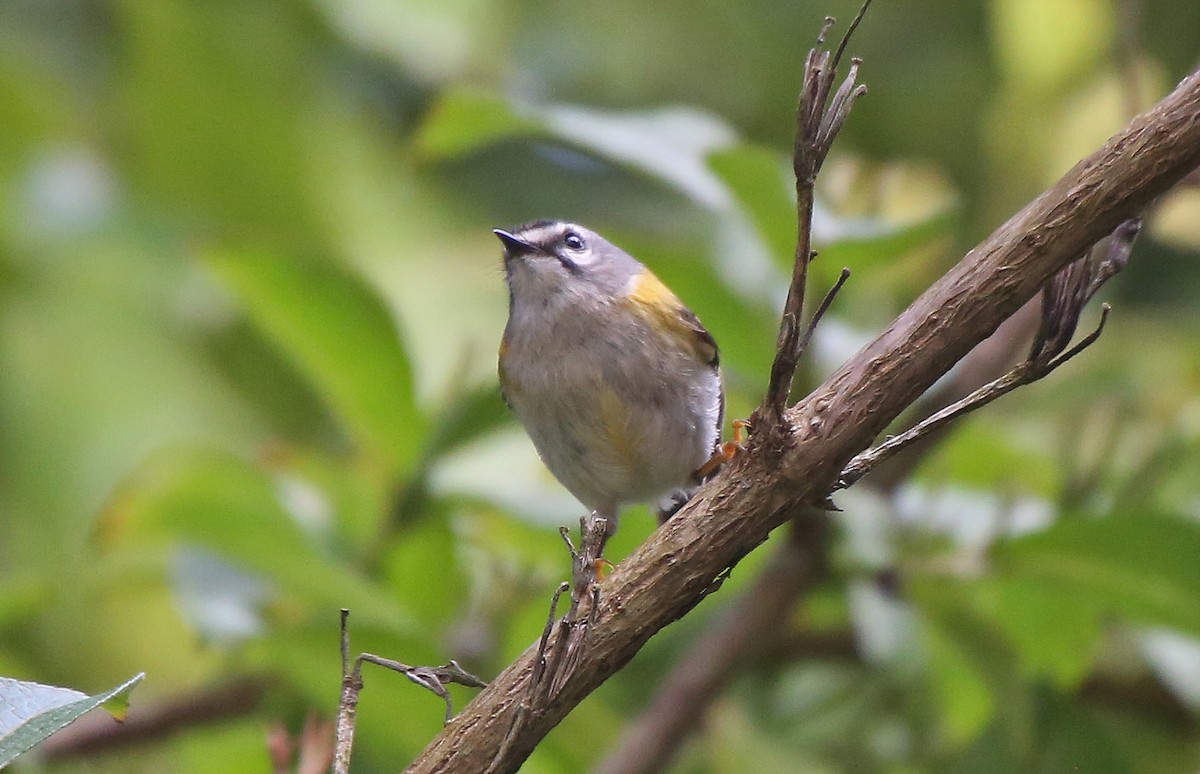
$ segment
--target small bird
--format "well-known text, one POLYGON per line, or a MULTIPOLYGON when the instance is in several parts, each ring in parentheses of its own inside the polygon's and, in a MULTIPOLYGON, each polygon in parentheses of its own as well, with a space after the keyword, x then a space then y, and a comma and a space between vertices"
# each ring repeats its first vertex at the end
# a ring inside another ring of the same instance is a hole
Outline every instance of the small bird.
POLYGON ((504 400, 521 421, 546 467, 595 517, 607 520, 605 540, 615 532, 619 510, 624 504, 656 503, 661 524, 685 503, 719 449, 725 406, 717 343, 696 317, 647 267, 591 230, 569 222, 541 220, 509 230, 493 230, 504 246, 504 267, 510 298, 509 317, 499 349, 499 378, 504 400))

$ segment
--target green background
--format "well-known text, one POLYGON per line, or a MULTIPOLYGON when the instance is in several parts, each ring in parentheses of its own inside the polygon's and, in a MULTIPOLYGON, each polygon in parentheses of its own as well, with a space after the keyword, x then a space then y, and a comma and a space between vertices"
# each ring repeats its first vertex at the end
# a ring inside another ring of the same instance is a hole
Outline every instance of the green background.
MULTIPOLYGON (((538 636, 551 591, 569 570, 556 525, 574 523, 580 509, 545 471, 496 394, 494 354, 507 309, 494 227, 550 216, 587 223, 643 260, 695 310, 721 344, 732 417, 747 416, 765 387, 794 233, 787 159, 800 66, 825 13, 849 21, 854 3, 506 0, 10 0, 0 4, 0 674, 98 692, 145 670, 132 711, 234 679, 270 677, 263 701, 247 712, 143 745, 46 767, 48 771, 267 772, 266 725, 335 711, 339 682, 337 608, 350 607, 353 647, 419 665, 455 659, 487 679, 538 636)), ((857 648, 841 655, 787 654, 747 667, 678 759, 677 772, 811 771, 816 772, 1178 772, 1200 768, 1200 314, 1200 189, 1164 198, 1128 269, 1101 293, 1116 308, 1103 339, 1074 363, 961 423, 898 492, 884 496, 865 484, 840 496, 830 575, 780 628, 802 634, 852 634, 857 648), (898 596, 874 582, 882 570, 902 578, 898 596)), ((802 370, 809 387, 855 351, 979 239, 1193 69, 1199 56, 1200 5, 1190 0, 998 0, 967 2, 878 0, 850 48, 869 87, 819 180, 813 292, 830 284, 844 264, 854 271, 802 370)), ((573 773, 598 762, 689 644, 755 575, 770 546, 744 561, 721 591, 661 635, 552 733, 523 770, 573 773)), ((371 670, 360 708, 354 771, 396 771, 440 728, 442 702, 397 675, 371 670)), ((641 507, 626 517, 610 551, 617 560, 653 529, 641 507)))

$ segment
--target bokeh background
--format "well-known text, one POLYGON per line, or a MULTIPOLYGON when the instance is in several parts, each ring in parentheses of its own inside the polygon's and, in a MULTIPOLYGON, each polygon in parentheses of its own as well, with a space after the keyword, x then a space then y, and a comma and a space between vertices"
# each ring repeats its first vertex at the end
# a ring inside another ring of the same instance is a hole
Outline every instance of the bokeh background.
MULTIPOLYGON (((350 607, 353 646, 418 665, 454 659, 491 677, 539 635, 550 593, 569 568, 555 527, 575 522, 579 509, 546 473, 498 398, 493 368, 507 304, 492 227, 552 216, 587 223, 644 260, 692 306, 721 343, 733 418, 747 415, 765 385, 795 228, 787 160, 800 64, 826 13, 848 22, 857 6, 844 0, 756 2, 488 0, 9 0, 0 4, 0 673, 95 692, 145 670, 133 711, 241 689, 227 708, 126 748, 26 761, 25 771, 267 772, 266 727, 335 711, 339 685, 338 608, 350 607)), ((1180 772, 1200 768, 1200 322, 1200 188, 1183 186, 1161 201, 1129 267, 1102 294, 1116 309, 1103 339, 1069 366, 959 424, 903 485, 885 495, 864 484, 840 496, 828 574, 779 630, 846 648, 785 648, 746 667, 677 758, 679 772, 1180 772)), ((803 369, 809 387, 852 353, 985 234, 1194 68, 1200 58, 1200 5, 1191 0, 878 0, 851 46, 869 89, 820 179, 813 288, 826 287, 844 264, 854 271, 803 369)), ((672 664, 761 567, 770 545, 741 563, 723 589, 654 640, 541 744, 525 772, 581 772, 602 758, 672 664)), ((368 670, 355 751, 355 771, 394 771, 417 754, 440 727, 443 704, 399 675, 368 670)), ((653 529, 641 508, 626 516, 611 551, 619 559, 653 529)))

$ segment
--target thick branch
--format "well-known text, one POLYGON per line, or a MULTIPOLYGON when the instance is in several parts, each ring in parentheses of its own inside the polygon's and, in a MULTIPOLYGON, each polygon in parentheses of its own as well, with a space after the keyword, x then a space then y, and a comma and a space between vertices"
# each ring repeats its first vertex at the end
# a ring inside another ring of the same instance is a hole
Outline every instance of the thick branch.
MULTIPOLYGON (((604 581, 599 623, 589 639, 588 652, 552 702, 527 718, 501 769, 515 771, 545 734, 595 688, 632 658, 653 634, 687 612, 710 591, 714 581, 760 543, 802 503, 817 503, 827 494, 839 470, 949 368, 1041 288, 1061 268, 1200 164, 1200 73, 1190 77, 1149 113, 1141 116, 986 239, 802 403, 786 413, 793 430, 788 436, 751 437, 750 453, 739 456, 604 581)), ((531 673, 537 649, 532 647, 507 669, 436 737, 409 770, 424 772, 484 771, 501 745, 531 673)))
MULTIPOLYGON (((814 530, 823 520, 794 521, 788 540, 778 549, 763 572, 738 600, 726 600, 726 612, 707 627, 666 676, 649 705, 626 723, 624 732, 595 774, 660 770, 701 726, 710 706, 720 697, 726 685, 757 657, 772 658, 765 650, 781 649, 779 623, 811 587, 814 574, 808 570, 822 564, 828 541, 815 539, 814 530), (644 760, 660 769, 641 767, 644 760)), ((913 424, 966 396, 1003 373, 1036 329, 1040 302, 1031 301, 956 366, 954 379, 938 390, 927 392, 918 404, 919 416, 913 424)), ((870 472, 870 484, 886 491, 897 486, 931 447, 928 436, 870 472)), ((793 651, 810 655, 855 655, 853 636, 842 633, 816 645, 811 637, 793 651)))
MULTIPOLYGON (((964 398, 985 384, 999 377, 1013 365, 1036 331, 1040 314, 1040 300, 1031 300, 956 365, 953 379, 927 392, 916 405, 913 415, 898 431, 903 432, 931 415, 964 398)), ((944 433, 945 429, 933 432, 873 469, 865 479, 873 488, 886 493, 892 492, 906 480, 944 433)))
POLYGON ((794 520, 787 545, 782 547, 737 604, 730 606, 720 618, 712 623, 690 648, 684 659, 674 666, 651 702, 626 728, 612 753, 594 770, 593 774, 649 774, 664 771, 684 740, 702 723, 711 702, 739 672, 748 657, 757 656, 757 650, 770 642, 769 632, 777 631, 796 602, 824 573, 827 523, 823 510, 813 509, 794 520))

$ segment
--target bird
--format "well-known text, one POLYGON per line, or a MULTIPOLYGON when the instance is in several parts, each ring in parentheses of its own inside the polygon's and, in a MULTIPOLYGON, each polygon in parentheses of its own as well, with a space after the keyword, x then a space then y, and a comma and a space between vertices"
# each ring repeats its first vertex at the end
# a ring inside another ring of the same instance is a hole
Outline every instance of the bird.
POLYGON ((590 513, 590 519, 605 519, 598 555, 617 527, 621 507, 644 502, 654 505, 662 524, 688 500, 720 451, 725 399, 717 343, 695 314, 642 263, 592 230, 564 220, 538 220, 508 230, 493 229, 503 246, 504 271, 509 297, 509 314, 499 348, 498 371, 503 399, 523 426, 546 468, 590 513))

